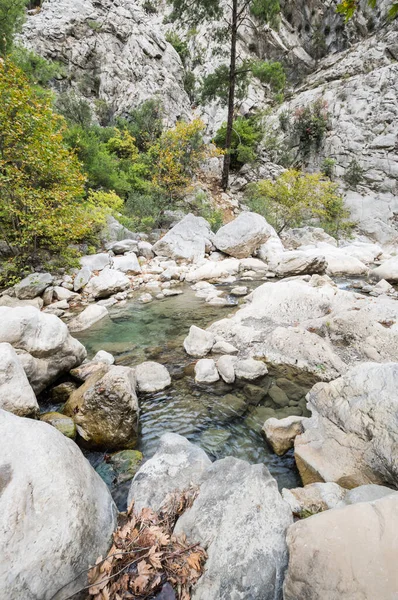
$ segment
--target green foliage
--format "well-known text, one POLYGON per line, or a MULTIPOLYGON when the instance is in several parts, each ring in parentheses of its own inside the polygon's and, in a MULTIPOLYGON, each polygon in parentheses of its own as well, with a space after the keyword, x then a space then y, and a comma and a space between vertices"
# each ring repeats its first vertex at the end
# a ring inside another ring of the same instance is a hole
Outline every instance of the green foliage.
POLYGON ((216 232, 223 224, 223 214, 221 210, 216 208, 212 205, 206 193, 200 191, 195 194, 194 199, 189 201, 190 210, 195 214, 204 218, 208 221, 213 232, 216 232))
POLYGON ((19 32, 25 19, 25 8, 27 4, 27 0, 0 0, 0 56, 4 56, 11 51, 15 34, 19 32))
POLYGON ((276 93, 281 92, 285 89, 286 83, 286 75, 283 67, 280 62, 264 61, 253 61, 248 65, 253 75, 263 83, 269 84, 272 90, 276 93))
POLYGON ((61 93, 57 98, 56 103, 56 109, 71 125, 75 124, 80 126, 83 128, 89 127, 92 123, 92 114, 90 106, 88 102, 76 94, 74 91, 61 93))
POLYGON ((172 31, 167 31, 165 37, 166 41, 170 43, 178 54, 183 64, 184 64, 189 55, 189 51, 187 42, 181 39, 177 33, 172 31))
POLYGON ((307 174, 294 170, 288 170, 279 176, 275 182, 265 180, 249 186, 247 202, 252 210, 261 214, 274 226, 279 234, 286 228, 299 227, 311 222, 315 219, 332 235, 337 235, 339 231, 349 229, 353 224, 347 221, 349 213, 344 207, 343 199, 338 190, 338 186, 330 181, 323 179, 321 174, 307 174))
POLYGON ((127 129, 136 142, 138 148, 142 153, 159 138, 163 130, 163 111, 161 103, 158 99, 150 99, 131 111, 125 118, 117 120, 116 124, 119 128, 123 128, 127 129))
POLYGON ((325 158, 322 163, 321 168, 321 170, 322 174, 323 174, 331 179, 333 178, 334 168, 336 161, 333 159, 329 158, 325 158))
MULTIPOLYGON (((337 5, 336 12, 344 16, 347 23, 353 16, 358 8, 358 0, 343 0, 337 5)), ((398 2, 394 2, 390 7, 387 13, 387 17, 391 20, 393 20, 398 17, 398 2)), ((368 0, 368 4, 371 8, 375 9, 377 5, 377 0, 368 0)))
POLYGON ((150 15, 157 14, 158 12, 158 10, 154 3, 149 0, 145 0, 142 6, 145 12, 150 15))
POLYGON ((101 31, 102 27, 102 23, 92 19, 88 19, 86 22, 89 27, 94 31, 97 32, 101 31))
POLYGON ((350 162, 344 174, 343 178, 349 187, 356 189, 359 184, 363 181, 363 177, 364 171, 363 169, 354 157, 350 162))
MULTIPOLYGON (((0 194, 2 201, 0 208, 0 231, 13 255, 6 272, 10 273, 14 267, 34 262, 44 249, 63 254, 70 244, 79 241, 93 229, 103 218, 104 212, 111 208, 106 204, 111 199, 91 195, 85 199, 84 179, 77 158, 65 145, 63 138, 64 120, 53 112, 49 97, 40 97, 20 70, 9 61, 5 61, 0 66, 0 194)), ((116 201, 113 193, 112 207, 116 201)))
POLYGON ((184 77, 184 89, 186 92, 189 98, 192 103, 195 101, 196 97, 195 90, 196 92, 196 78, 193 72, 191 71, 186 71, 184 77))
MULTIPOLYGON (((214 72, 204 77, 200 92, 200 99, 202 104, 205 104, 207 101, 220 100, 222 105, 226 105, 228 97, 229 87, 229 68, 225 63, 216 68, 214 72)), ((245 91, 247 87, 247 78, 241 77, 238 83, 236 91, 236 96, 238 99, 244 96, 245 91)))
MULTIPOLYGON (((233 128, 233 132, 231 150, 231 169, 237 169, 247 163, 255 162, 256 158, 256 148, 262 137, 262 132, 258 120, 254 117, 247 118, 239 117, 234 121, 233 128)), ((213 142, 220 148, 225 148, 226 130, 226 124, 225 122, 217 132, 213 142)))
POLYGON ((297 109, 294 114, 293 129, 293 135, 298 139, 299 151, 302 157, 306 158, 310 155, 312 151, 318 152, 321 148, 324 136, 329 127, 329 114, 327 110, 327 103, 320 98, 312 104, 297 109))
POLYGON ((21 46, 14 46, 10 54, 10 59, 16 66, 22 70, 32 85, 44 86, 44 87, 48 86, 49 82, 54 79, 63 77, 65 74, 64 66, 55 61, 49 61, 38 55, 34 52, 27 49, 21 46))
POLYGON ((250 10, 253 15, 262 21, 269 24, 274 29, 279 29, 280 19, 279 17, 280 13, 280 4, 279 0, 253 0, 250 6, 250 10))

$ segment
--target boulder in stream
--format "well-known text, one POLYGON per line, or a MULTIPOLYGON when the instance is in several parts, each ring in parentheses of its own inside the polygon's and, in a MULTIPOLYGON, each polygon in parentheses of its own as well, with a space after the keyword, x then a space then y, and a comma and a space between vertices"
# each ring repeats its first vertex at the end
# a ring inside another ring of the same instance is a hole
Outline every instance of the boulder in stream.
POLYGON ((171 385, 171 377, 166 367, 162 364, 151 361, 146 361, 135 367, 135 371, 137 382, 138 391, 151 393, 160 391, 171 385))
POLYGON ((0 343, 0 408, 11 412, 19 416, 36 417, 39 412, 39 406, 35 395, 24 370, 13 347, 8 343, 0 343))
POLYGON ((242 212, 237 218, 220 228, 216 234, 214 240, 214 244, 217 249, 229 255, 239 259, 245 258, 250 256, 273 235, 274 231, 265 218, 256 213, 250 212, 242 212))

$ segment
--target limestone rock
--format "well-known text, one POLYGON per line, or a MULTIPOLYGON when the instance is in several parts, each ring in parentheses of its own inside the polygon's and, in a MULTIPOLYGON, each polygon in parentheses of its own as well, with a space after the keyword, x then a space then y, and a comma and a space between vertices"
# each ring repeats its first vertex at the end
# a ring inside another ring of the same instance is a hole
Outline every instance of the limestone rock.
POLYGON ((193 600, 216 600, 229 597, 238 600, 273 600, 281 597, 281 588, 288 559, 285 537, 287 528, 292 522, 291 510, 281 499, 275 480, 271 476, 265 465, 253 465, 231 457, 216 461, 208 468, 200 485, 199 493, 192 506, 180 517, 175 528, 175 534, 184 533, 190 541, 199 543, 204 546, 208 554, 205 572, 194 588, 192 596, 193 600))
POLYGON ((116 255, 120 255, 124 254, 128 252, 136 252, 138 248, 138 241, 133 239, 126 239, 124 240, 118 241, 107 245, 108 250, 112 251, 116 255))
POLYGON ((223 340, 216 341, 212 348, 212 352, 216 354, 236 354, 238 353, 238 349, 236 348, 231 344, 223 340))
POLYGON ((55 299, 59 301, 68 301, 68 302, 77 296, 78 296, 78 294, 69 290, 64 287, 60 286, 55 286, 53 289, 53 296, 55 296, 55 299))
POLYGON ((387 280, 389 282, 398 282, 398 257, 394 257, 389 259, 384 262, 378 267, 372 270, 370 274, 371 278, 380 280, 383 279, 387 280))
POLYGON ((398 578, 395 559, 398 549, 396 530, 398 526, 398 495, 394 494, 373 502, 360 503, 337 510, 330 510, 295 523, 288 529, 287 540, 289 551, 289 564, 284 585, 284 600, 306 599, 317 600, 324 598, 330 600, 341 600, 341 598, 394 599, 398 586, 398 578))
POLYGON ((235 369, 236 357, 229 355, 224 355, 219 358, 216 363, 218 371, 221 377, 225 382, 230 384, 235 381, 235 369))
POLYGON ((267 374, 268 370, 265 364, 261 361, 255 360, 251 358, 241 360, 237 360, 235 363, 235 374, 237 378, 245 379, 250 381, 258 378, 267 374))
POLYGON ((142 392, 156 392, 162 390, 171 385, 171 377, 166 367, 161 364, 154 362, 149 361, 142 363, 135 368, 138 390, 142 392))
POLYGON ((126 275, 118 271, 107 269, 102 271, 99 275, 92 278, 86 286, 85 291, 90 294, 95 298, 106 298, 121 291, 127 290, 130 286, 130 281, 126 275))
POLYGON ((213 383, 219 380, 219 374, 215 363, 213 359, 200 359, 195 366, 195 381, 198 383, 213 383))
POLYGON ((135 378, 134 371, 128 367, 102 365, 100 369, 88 378, 82 386, 72 393, 64 408, 64 414, 73 418, 80 436, 88 447, 95 448, 113 449, 132 448, 137 444, 139 408, 135 390, 135 378))
POLYGON ((0 500, 0 597, 28 600, 50 600, 64 585, 63 596, 71 595, 87 583, 84 576, 78 577, 81 571, 88 569, 100 555, 105 556, 112 541, 112 534, 116 526, 116 508, 107 487, 84 457, 77 446, 48 424, 18 417, 0 409, 0 428, 1 444, 0 469, 2 484, 0 500))
POLYGON ((142 270, 136 255, 133 251, 123 256, 118 256, 114 257, 111 268, 122 272, 136 275, 141 273, 142 270))
POLYGON ((136 512, 140 512, 142 508, 147 507, 157 511, 165 500, 168 494, 176 491, 182 492, 191 486, 199 485, 204 473, 211 463, 205 452, 180 435, 172 433, 166 433, 161 437, 157 451, 153 457, 144 463, 134 478, 128 494, 128 506, 134 498, 134 507, 136 512))
POLYGON ((282 490, 282 497, 289 505, 293 513, 299 517, 306 516, 327 510, 335 508, 343 501, 347 493, 346 489, 333 482, 321 483, 308 484, 301 488, 285 489, 282 490))
POLYGON ((202 280, 218 280, 223 279, 232 275, 236 275, 238 273, 240 266, 240 261, 233 258, 217 261, 216 263, 210 260, 202 262, 200 266, 188 272, 186 276, 186 282, 198 282, 202 280))
POLYGON ((304 417, 295 416, 291 416, 281 419, 270 418, 266 421, 263 427, 263 434, 275 453, 280 456, 286 453, 289 449, 293 447, 295 437, 303 432, 303 423, 304 417))
POLYGON ((108 315, 108 309, 104 306, 100 306, 97 304, 91 304, 84 309, 78 316, 71 320, 68 324, 69 331, 76 332, 84 330, 89 328, 96 323, 108 315))
POLYGON ((165 256, 174 259, 183 259, 194 262, 204 258, 206 250, 210 248, 213 237, 213 234, 207 221, 201 217, 197 217, 189 213, 163 237, 159 241, 155 243, 152 249, 155 254, 165 256))
POLYGON ((281 255, 279 262, 274 270, 279 277, 285 277, 299 275, 319 273, 317 274, 323 274, 326 270, 328 264, 324 256, 320 253, 314 255, 314 254, 301 251, 293 251, 289 252, 286 252, 281 255))
POLYGON ((313 417, 304 422, 305 432, 295 439, 295 452, 296 462, 304 483, 311 483, 317 481, 332 481, 349 488, 368 483, 387 484, 394 486, 398 484, 397 437, 396 417, 398 413, 396 392, 398 381, 398 363, 379 364, 365 363, 352 368, 343 376, 329 383, 317 383, 307 395, 308 405, 313 417))
POLYGON ((192 325, 189 332, 188 336, 184 339, 184 347, 187 353, 191 356, 198 357, 202 357, 209 353, 213 346, 215 338, 213 334, 209 332, 192 325))
POLYGON ((35 395, 30 385, 24 370, 13 347, 8 343, 0 343, 0 408, 24 417, 36 417, 39 412, 39 406, 35 395))
POLYGON ((80 263, 83 268, 87 268, 91 271, 101 271, 106 267, 110 266, 110 255, 107 253, 100 253, 96 254, 83 256, 80 259, 80 263))
POLYGON ((32 299, 42 294, 46 288, 52 284, 54 279, 52 275, 48 273, 33 273, 28 276, 15 286, 15 292, 17 298, 22 300, 27 299, 32 299))
POLYGON ((245 258, 251 256, 272 234, 272 228, 262 216, 256 213, 246 212, 242 212, 236 219, 220 228, 214 238, 214 244, 218 250, 236 258, 245 258))
POLYGON ((75 292, 79 292, 86 286, 90 279, 92 275, 92 270, 88 267, 82 267, 78 272, 75 277, 74 282, 74 290, 75 292))
POLYGON ((70 335, 67 326, 56 316, 43 313, 32 307, 16 308, 0 307, 0 342, 8 342, 14 347, 27 375, 29 381, 35 393, 39 393, 62 374, 82 363, 87 354, 84 346, 70 335))
POLYGON ((53 426, 65 436, 74 440, 76 437, 76 426, 73 420, 69 417, 63 414, 56 412, 49 412, 40 415, 40 420, 53 426))
MULTIPOLYGON (((371 502, 397 492, 388 487, 375 484, 368 484, 366 485, 362 485, 347 491, 336 507, 339 508, 361 502, 371 502)), ((332 484, 311 484, 314 485, 334 485, 332 484)))

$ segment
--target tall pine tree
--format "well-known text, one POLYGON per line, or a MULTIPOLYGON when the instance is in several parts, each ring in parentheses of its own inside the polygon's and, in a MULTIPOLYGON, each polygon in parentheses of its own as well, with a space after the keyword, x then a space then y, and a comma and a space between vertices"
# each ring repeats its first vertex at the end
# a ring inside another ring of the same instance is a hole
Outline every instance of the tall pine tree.
MULTIPOLYGON (((231 161, 231 149, 237 88, 240 82, 247 80, 248 75, 252 75, 267 83, 275 82, 275 69, 269 68, 271 64, 260 61, 239 61, 237 55, 238 32, 251 16, 275 26, 280 10, 279 0, 215 0, 169 0, 173 7, 172 20, 187 23, 191 26, 196 26, 207 20, 213 20, 222 23, 219 27, 215 29, 214 35, 222 45, 228 44, 229 50, 229 65, 227 69, 220 68, 207 81, 208 97, 220 96, 226 92, 227 98, 228 113, 226 131, 224 164, 221 184, 225 190, 228 184, 231 161), (223 72, 227 77, 222 77, 223 72)), ((280 67, 277 86, 285 83, 283 71, 279 63, 270 63, 280 67)))

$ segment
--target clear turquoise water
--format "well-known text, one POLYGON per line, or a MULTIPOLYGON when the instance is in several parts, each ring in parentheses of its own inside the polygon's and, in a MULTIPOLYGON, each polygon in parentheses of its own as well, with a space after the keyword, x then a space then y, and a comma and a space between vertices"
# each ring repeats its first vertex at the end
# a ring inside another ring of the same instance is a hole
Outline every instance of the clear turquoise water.
MULTIPOLYGON (((196 384, 193 375, 194 360, 184 352, 182 343, 192 323, 203 328, 235 311, 236 307, 213 307, 196 297, 188 286, 182 295, 154 301, 144 305, 132 300, 122 307, 111 308, 109 317, 76 336, 86 346, 90 358, 100 349, 113 353, 116 359, 116 364, 134 366, 145 360, 155 360, 167 366, 172 376, 172 386, 160 393, 140 396, 140 414, 141 430, 138 448, 147 459, 155 452, 160 436, 167 431, 179 433, 200 446, 214 459, 230 455, 256 463, 265 463, 277 480, 280 487, 295 487, 301 484, 291 451, 283 457, 278 457, 269 449, 260 432, 265 419, 261 415, 261 405, 274 406, 267 398, 259 406, 247 405, 247 409, 236 414, 231 410, 227 394, 245 398, 242 386, 228 385, 223 382, 205 386, 196 384)), ((119 505, 123 507, 124 490, 116 490, 119 500, 119 505)), ((90 458, 95 463, 100 462, 102 455, 95 453, 90 458)), ((270 385, 267 377, 256 385, 263 386, 270 385)), ((274 377, 291 376, 285 373, 274 373, 274 377)), ((308 389, 308 385, 303 390, 303 396, 308 389)))

